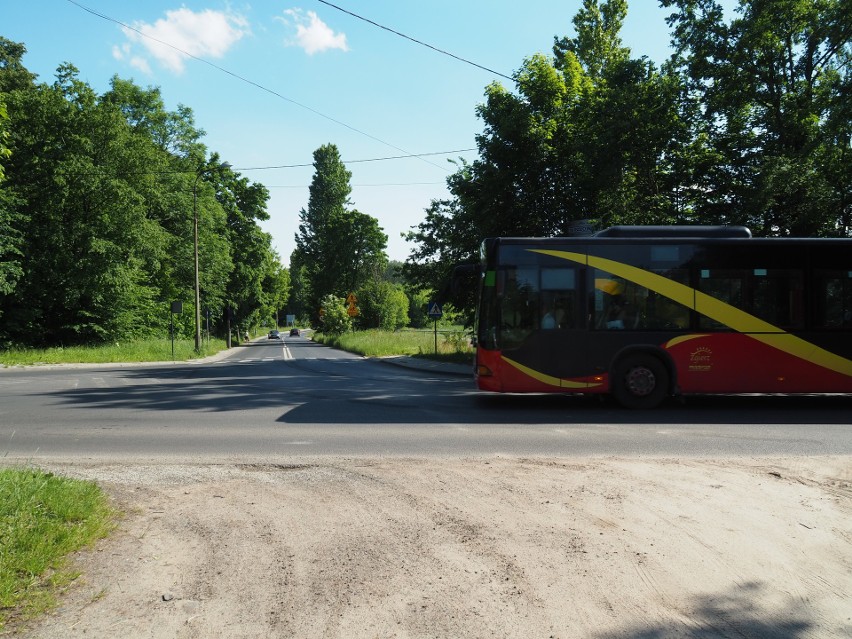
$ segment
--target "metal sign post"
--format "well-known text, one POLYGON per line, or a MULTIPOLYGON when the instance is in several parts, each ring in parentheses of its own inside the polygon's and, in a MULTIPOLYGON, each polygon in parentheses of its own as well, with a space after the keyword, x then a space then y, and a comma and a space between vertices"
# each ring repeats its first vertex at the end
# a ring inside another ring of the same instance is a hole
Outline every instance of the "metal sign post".
POLYGON ((429 303, 427 313, 428 316, 434 320, 434 351, 436 355, 438 353, 437 336, 437 322, 442 316, 442 310, 439 304, 433 301, 429 303))

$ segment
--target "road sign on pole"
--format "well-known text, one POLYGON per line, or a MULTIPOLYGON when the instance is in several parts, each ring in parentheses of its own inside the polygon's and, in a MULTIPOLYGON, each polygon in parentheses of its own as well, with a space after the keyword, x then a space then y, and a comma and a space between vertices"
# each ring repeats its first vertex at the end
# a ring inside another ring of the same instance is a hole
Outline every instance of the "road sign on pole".
POLYGON ((427 313, 428 317, 434 320, 434 346, 435 354, 438 354, 437 333, 437 322, 442 316, 442 310, 440 306, 437 302, 433 301, 427 305, 427 313))

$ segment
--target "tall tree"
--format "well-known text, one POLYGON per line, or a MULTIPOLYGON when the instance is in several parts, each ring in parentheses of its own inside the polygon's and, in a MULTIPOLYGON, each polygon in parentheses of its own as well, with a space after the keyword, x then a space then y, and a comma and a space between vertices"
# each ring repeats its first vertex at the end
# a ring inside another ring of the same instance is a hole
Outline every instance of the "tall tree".
POLYGON ((748 224, 760 235, 847 235, 852 233, 852 203, 849 196, 852 179, 849 146, 852 129, 852 0, 740 1, 736 17, 726 23, 720 3, 711 0, 661 0, 663 6, 678 9, 670 17, 676 48, 675 63, 689 79, 690 92, 702 105, 694 136, 704 141, 707 155, 716 160, 697 193, 703 194, 697 205, 707 220, 748 224))
POLYGON ((140 148, 117 110, 98 103, 96 94, 77 78, 77 71, 72 65, 60 66, 56 83, 10 94, 10 112, 14 123, 9 185, 20 202, 24 226, 19 229, 25 236, 23 274, 12 299, 6 299, 6 320, 12 330, 27 333, 38 327, 37 334, 65 342, 94 341, 139 333, 138 315, 155 297, 143 270, 146 238, 148 226, 143 199, 124 181, 115 177, 117 172, 126 168, 140 148))
POLYGON ((602 3, 598 0, 583 0, 583 5, 572 20, 577 34, 574 38, 563 37, 554 39, 554 51, 558 66, 565 67, 565 56, 570 52, 583 67, 590 78, 594 80, 602 79, 607 68, 619 62, 626 62, 629 58, 629 49, 623 46, 620 33, 628 10, 627 0, 606 0, 602 3))
POLYGON ((23 64, 23 57, 28 51, 23 43, 17 43, 0 36, 0 94, 29 89, 33 87, 37 76, 29 71, 23 64))
POLYGON ((113 76, 110 83, 110 90, 102 97, 103 101, 116 105, 122 112, 126 120, 134 132, 146 136, 160 149, 174 156, 185 158, 196 156, 203 153, 203 146, 200 141, 206 132, 196 127, 192 110, 184 105, 179 105, 176 112, 167 112, 159 87, 141 88, 132 81, 113 76))
POLYGON ((271 278, 278 263, 278 257, 272 249, 272 237, 258 226, 258 221, 270 219, 266 207, 269 196, 268 189, 260 184, 255 184, 229 171, 230 179, 227 188, 220 190, 219 199, 227 212, 227 236, 230 240, 232 268, 227 278, 227 294, 229 305, 237 309, 237 319, 247 325, 253 325, 269 317, 273 304, 272 298, 274 282, 271 278), (230 195, 229 200, 223 199, 230 195))
POLYGON ((353 209, 346 214, 346 234, 350 238, 347 254, 349 261, 348 270, 351 274, 351 279, 348 290, 353 291, 366 281, 379 279, 388 261, 385 252, 387 244, 387 237, 383 232, 377 219, 353 209))
MULTIPOLYGON (((8 146, 9 134, 9 120, 4 100, 0 99, 0 295, 7 295, 13 291, 19 278, 23 272, 21 267, 22 249, 22 235, 14 223, 17 218, 14 201, 3 185, 5 173, 4 161, 11 156, 11 151, 8 146)), ((0 318, 2 318, 2 306, 0 306, 0 318)), ((2 338, 2 331, 0 331, 0 338, 2 338)))
MULTIPOLYGON (((408 276, 421 288, 441 290, 454 262, 475 260, 481 238, 498 235, 546 236, 568 234, 576 220, 594 219, 602 226, 623 223, 662 223, 672 220, 678 207, 672 189, 680 121, 677 113, 678 79, 658 70, 647 59, 631 60, 629 50, 621 45, 620 34, 627 7, 625 0, 586 0, 574 20, 577 36, 555 39, 552 58, 539 54, 527 59, 515 74, 515 92, 495 83, 486 88, 486 101, 476 109, 485 126, 478 138, 479 158, 471 163, 463 163, 447 181, 453 200, 433 202, 423 223, 408 238, 418 244, 405 268, 408 276)), ((467 306, 461 298, 453 301, 460 308, 467 306)))
POLYGON ((310 186, 308 207, 300 211, 300 224, 296 238, 296 246, 310 283, 310 298, 305 301, 314 314, 320 307, 320 301, 325 295, 332 294, 345 298, 345 289, 351 285, 342 261, 341 244, 347 237, 339 232, 346 217, 347 206, 351 204, 349 199, 351 174, 342 162, 337 147, 331 143, 320 147, 313 154, 315 172, 310 186))
MULTIPOLYGON (((267 190, 221 167, 217 154, 209 156, 188 108, 166 113, 158 88, 143 90, 128 81, 113 78, 110 90, 101 97, 80 79, 72 64, 61 65, 53 85, 37 84, 19 61, 23 46, 0 39, 0 103, 8 106, 9 125, 0 115, 0 166, 5 179, 0 186, 0 340, 25 343, 84 343, 154 334, 165 335, 170 299, 194 305, 194 220, 197 214, 202 302, 218 317, 226 302, 237 302, 246 316, 257 321, 283 298, 281 267, 268 235, 259 229, 257 222, 266 218, 267 190)), ((189 337, 194 330, 193 312, 177 316, 179 332, 189 337)))
POLYGON ((349 198, 351 173, 345 168, 336 145, 327 144, 314 151, 315 173, 311 183, 308 209, 301 209, 299 230, 296 236, 295 265, 294 278, 305 276, 309 283, 301 287, 303 307, 316 319, 321 300, 328 294, 343 298, 354 290, 375 270, 383 268, 386 258, 384 254, 387 238, 374 218, 349 208, 352 204, 349 198))

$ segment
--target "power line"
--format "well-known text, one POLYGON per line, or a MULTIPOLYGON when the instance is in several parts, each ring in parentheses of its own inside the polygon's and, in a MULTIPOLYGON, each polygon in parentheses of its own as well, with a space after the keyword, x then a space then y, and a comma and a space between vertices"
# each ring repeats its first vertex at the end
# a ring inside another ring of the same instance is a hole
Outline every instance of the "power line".
POLYGON ((421 41, 359 15, 345 9, 325 0, 316 0, 321 3, 365 22, 415 43, 433 50, 437 52, 491 73, 498 76, 514 82, 513 78, 504 74, 461 57, 429 44, 421 41))
MULTIPOLYGON (((149 35, 118 20, 87 7, 74 0, 67 0, 68 2, 89 13, 104 20, 111 22, 136 33, 143 37, 168 47, 190 58, 207 65, 236 79, 308 111, 327 120, 403 153, 410 154, 407 150, 385 141, 355 127, 345 123, 262 85, 205 59, 183 50, 169 43, 149 35)), ((424 162, 443 170, 447 169, 424 158, 419 158, 424 162)))
MULTIPOLYGON (((411 182, 409 183, 382 183, 354 184, 350 185, 353 189, 371 187, 398 187, 413 186, 434 185, 445 184, 445 182, 411 182)), ((285 189, 303 189, 310 188, 310 185, 270 185, 264 184, 264 187, 268 189, 278 188, 285 189)))
MULTIPOLYGON (((385 161, 412 158, 421 158, 425 156, 446 155, 475 151, 476 147, 449 151, 421 153, 354 160, 341 160, 341 164, 352 164, 385 161)), ((121 175, 167 175, 190 174, 196 173, 196 169, 170 169, 159 171, 144 171, 122 172, 121 175)), ((234 171, 246 171, 313 167, 313 163, 293 164, 254 167, 229 167, 234 171)), ((418 182, 420 183, 388 184, 387 186, 405 186, 413 184, 440 184, 444 182, 418 182)), ((303 188, 298 185, 275 186, 275 188, 303 188)), ((96 172, 82 174, 96 176, 102 173, 96 172)), ((359 185, 362 186, 385 186, 376 183, 375 185, 359 185)))
MULTIPOLYGON (((355 160, 341 160, 341 163, 346 164, 366 163, 409 158, 421 158, 425 156, 446 155, 474 151, 478 149, 472 148, 438 152, 432 152, 416 154, 412 154, 355 160)), ((313 163, 266 166, 252 167, 239 167, 235 170, 245 171, 293 168, 300 168, 313 166, 313 163)))

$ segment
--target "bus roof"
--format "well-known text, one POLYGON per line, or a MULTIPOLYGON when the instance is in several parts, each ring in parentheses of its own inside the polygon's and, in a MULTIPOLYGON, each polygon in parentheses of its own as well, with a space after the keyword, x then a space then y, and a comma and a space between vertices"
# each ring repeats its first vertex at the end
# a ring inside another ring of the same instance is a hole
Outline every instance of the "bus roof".
POLYGON ((752 234, 749 228, 742 226, 712 225, 662 225, 634 226, 623 225, 619 226, 613 226, 595 233, 593 237, 634 238, 751 238, 752 234))

